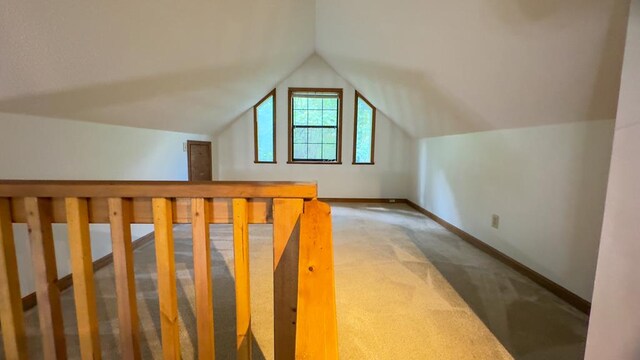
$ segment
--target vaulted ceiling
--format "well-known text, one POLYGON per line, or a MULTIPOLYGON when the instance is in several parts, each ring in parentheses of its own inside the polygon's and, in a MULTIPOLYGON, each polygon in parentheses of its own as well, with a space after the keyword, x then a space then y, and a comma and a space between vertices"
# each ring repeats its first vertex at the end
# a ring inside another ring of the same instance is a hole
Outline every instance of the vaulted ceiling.
POLYGON ((487 130, 615 118, 628 0, 395 0, 325 0, 103 1, 95 2, 27 0, 11 0, 0 7, 0 112, 14 113, 198 133, 214 133, 245 111, 315 51, 396 123, 415 137, 444 135, 487 130))
POLYGON ((463 0, 455 1, 433 0, 317 0, 316 48, 319 54, 345 78, 361 91, 380 109, 414 136, 431 136, 599 119, 614 119, 616 111, 629 0, 463 0))
POLYGON ((83 1, 10 0, 0 6, 0 112, 16 113, 126 125, 130 126, 209 134, 224 126, 252 105, 314 52, 315 5, 313 1, 285 0, 150 1, 144 0, 120 1, 83 1))

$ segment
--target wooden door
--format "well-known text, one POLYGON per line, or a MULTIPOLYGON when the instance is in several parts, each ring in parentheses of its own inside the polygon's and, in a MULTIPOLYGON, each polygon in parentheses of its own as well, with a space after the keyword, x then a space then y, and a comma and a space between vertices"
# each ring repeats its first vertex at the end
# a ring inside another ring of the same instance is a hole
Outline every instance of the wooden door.
POLYGON ((188 171, 189 181, 212 181, 212 165, 211 142, 199 141, 191 141, 187 141, 188 167, 188 171))

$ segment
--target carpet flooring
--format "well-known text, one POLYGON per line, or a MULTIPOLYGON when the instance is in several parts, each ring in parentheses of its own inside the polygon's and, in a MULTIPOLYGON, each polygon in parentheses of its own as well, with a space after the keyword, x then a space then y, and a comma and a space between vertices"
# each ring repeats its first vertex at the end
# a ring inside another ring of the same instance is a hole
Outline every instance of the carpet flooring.
POLYGON ((584 358, 589 317, 524 276, 464 241, 435 222, 405 205, 381 205, 371 204, 355 205, 333 204, 334 224, 347 225, 357 220, 385 229, 383 234, 393 234, 393 242, 407 249, 418 258, 423 258, 435 267, 445 280, 460 296, 516 360, 578 360, 584 358))
MULTIPOLYGON (((580 359, 584 350, 587 318, 539 286, 467 244, 432 221, 404 205, 332 204, 334 232, 336 291, 340 355, 342 359, 509 359, 580 359)), ((255 336, 254 359, 273 359, 273 305, 271 225, 251 225, 250 232, 252 328, 255 336)), ((235 308, 233 270, 232 229, 230 225, 211 226, 216 359, 235 359, 235 308)), ((135 268, 143 358, 161 358, 156 271, 154 245, 150 244, 135 250, 135 268)), ((192 255, 190 227, 181 225, 174 228, 180 323, 180 339, 183 359, 193 358, 196 345, 192 255)), ((95 273, 102 351, 105 359, 119 359, 118 328, 113 267, 109 265, 95 273)), ((73 294, 70 288, 62 294, 69 358, 79 358, 73 294)), ((25 314, 30 354, 33 358, 42 358, 36 308, 25 314)))

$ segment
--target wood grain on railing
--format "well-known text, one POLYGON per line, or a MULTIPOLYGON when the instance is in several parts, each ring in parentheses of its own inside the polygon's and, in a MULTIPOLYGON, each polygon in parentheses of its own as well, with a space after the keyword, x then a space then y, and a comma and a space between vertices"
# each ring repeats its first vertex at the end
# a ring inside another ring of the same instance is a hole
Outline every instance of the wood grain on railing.
POLYGON ((20 289, 19 276, 13 233, 9 199, 5 198, 0 198, 0 325, 2 332, 5 355, 6 359, 27 359, 27 354, 26 339, 25 335, 23 314, 20 289))
POLYGON ((210 224, 232 223, 236 306, 236 347, 238 359, 251 359, 253 340, 251 325, 250 286, 249 224, 273 223, 274 335, 274 353, 277 360, 337 358, 337 340, 330 207, 315 200, 318 188, 313 183, 268 182, 212 182, 202 183, 166 182, 24 181, 0 181, 0 315, 5 357, 12 359, 27 359, 26 340, 20 294, 20 287, 12 223, 28 224, 44 359, 65 359, 67 355, 57 275, 52 223, 67 223, 80 351, 82 359, 100 359, 101 351, 91 249, 90 224, 110 224, 117 300, 121 358, 137 360, 141 358, 139 320, 138 316, 131 231, 131 224, 154 224, 162 350, 164 359, 181 358, 173 229, 174 224, 192 224, 197 345, 198 359, 215 359, 210 224))
POLYGON ((83 359, 101 359, 101 354, 94 283, 93 278, 93 266, 87 204, 86 199, 76 198, 66 198, 68 231, 73 283, 74 296, 76 309, 77 323, 81 355, 83 359))
POLYGON ((172 359, 180 359, 179 325, 177 299, 177 290, 175 266, 174 248, 173 231, 171 211, 171 204, 169 200, 164 198, 153 198, 153 205, 156 259, 158 283, 158 290, 161 324, 161 332, 163 356, 165 360, 172 359))
POLYGON ((123 359, 132 359, 137 360, 141 358, 139 342, 139 321, 138 317, 134 271, 131 229, 131 212, 132 206, 131 201, 120 198, 109 198, 108 200, 113 257, 119 322, 120 350, 123 359))
POLYGON ((45 359, 66 359, 67 355, 59 288, 56 286, 57 276, 57 268, 51 222, 51 212, 50 201, 40 198, 28 197, 24 199, 30 240, 32 261, 33 265, 39 318, 43 349, 45 359))
POLYGON ((248 224, 247 203, 246 199, 233 199, 233 236, 234 258, 234 265, 236 296, 236 313, 237 335, 237 358, 243 360, 248 360, 252 359, 252 341, 251 320, 250 297, 249 257, 248 224))
POLYGON ((317 197, 317 185, 313 183, 285 182, 248 182, 226 181, 202 182, 167 181, 42 181, 2 180, 0 184, 0 197, 79 197, 92 198, 99 197, 144 198, 201 198, 296 198, 311 199, 317 197))
POLYGON ((191 210, 192 214, 193 253, 195 284, 195 300, 197 328, 198 359, 215 359, 213 303, 211 268, 211 251, 209 225, 206 221, 209 217, 209 208, 207 199, 197 198, 192 200, 191 210))
POLYGON ((298 262, 300 227, 300 216, 303 210, 303 199, 274 199, 273 257, 274 261, 273 267, 274 295, 274 344, 275 358, 281 360, 292 360, 295 356, 295 346, 298 276, 298 262))
POLYGON ((314 200, 305 203, 300 226, 301 236, 299 259, 298 298, 296 345, 296 359, 338 359, 338 353, 336 309, 331 219, 331 209, 327 204, 314 200))
MULTIPOLYGON (((232 222, 232 200, 222 198, 206 201, 209 208, 207 222, 213 224, 228 224, 232 222)), ((272 199, 248 199, 249 224, 263 224, 272 222, 271 209, 272 199)), ((151 198, 133 198, 132 202, 130 219, 132 224, 148 224, 153 223, 152 202, 151 198)), ((97 197, 88 199, 89 221, 93 224, 110 224, 108 198, 97 197)), ((178 198, 170 199, 172 211, 172 223, 177 224, 191 224, 191 198, 178 198)), ((52 223, 66 223, 66 212, 64 198, 52 198, 52 223)), ((13 223, 26 223, 27 216, 23 201, 15 197, 11 207, 13 223)))

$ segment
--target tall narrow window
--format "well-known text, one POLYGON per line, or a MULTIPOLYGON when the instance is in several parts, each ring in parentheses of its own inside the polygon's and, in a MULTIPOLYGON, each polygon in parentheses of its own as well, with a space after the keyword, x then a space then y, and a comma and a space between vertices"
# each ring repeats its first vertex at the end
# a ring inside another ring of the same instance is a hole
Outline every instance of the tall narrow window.
POLYGON ((356 100, 355 104, 354 141, 353 164, 374 165, 375 132, 375 128, 376 108, 358 92, 356 91, 355 96, 356 100))
POLYGON ((276 91, 275 89, 254 105, 254 149, 255 163, 276 163, 276 153, 275 149, 276 141, 275 135, 276 113, 275 107, 276 101, 275 99, 276 91))
POLYGON ((325 89, 289 88, 289 163, 336 164, 341 164, 341 133, 342 99, 342 89, 325 89))

